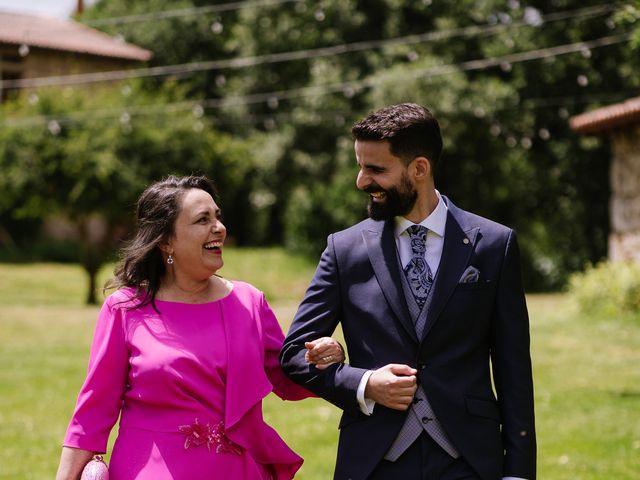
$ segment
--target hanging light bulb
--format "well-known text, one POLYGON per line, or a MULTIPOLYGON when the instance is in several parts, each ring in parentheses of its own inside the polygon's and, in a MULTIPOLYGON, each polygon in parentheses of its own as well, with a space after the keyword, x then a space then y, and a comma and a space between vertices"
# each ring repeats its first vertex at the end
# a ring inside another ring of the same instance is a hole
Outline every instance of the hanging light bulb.
POLYGON ((528 150, 529 149, 532 147, 532 142, 531 138, 525 136, 521 139, 520 144, 522 147, 528 150))
POLYGON ((52 135, 57 136, 61 131, 61 127, 58 121, 56 120, 52 120, 48 122, 47 127, 49 131, 52 135))
POLYGON ((198 104, 193 107, 192 112, 193 116, 197 118, 201 118, 204 114, 204 109, 202 105, 198 104))
POLYGON ((279 102, 277 97, 269 97, 267 101, 267 104, 270 109, 274 110, 278 108, 279 102))
POLYGON ((538 132, 538 135, 541 139, 546 141, 547 140, 550 138, 550 133, 548 129, 544 128, 540 128, 538 132))
POLYGON ((215 34, 219 34, 223 32, 224 28, 223 24, 218 20, 216 20, 212 23, 211 27, 211 31, 215 34))

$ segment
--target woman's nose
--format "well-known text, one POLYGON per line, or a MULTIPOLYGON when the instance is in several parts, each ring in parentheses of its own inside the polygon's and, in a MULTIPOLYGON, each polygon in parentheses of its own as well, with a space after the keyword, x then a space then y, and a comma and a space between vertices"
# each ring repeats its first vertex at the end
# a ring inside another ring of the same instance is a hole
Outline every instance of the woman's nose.
POLYGON ((226 228, 224 225, 221 221, 216 221, 213 227, 213 231, 216 233, 218 233, 222 232, 226 230, 226 228))

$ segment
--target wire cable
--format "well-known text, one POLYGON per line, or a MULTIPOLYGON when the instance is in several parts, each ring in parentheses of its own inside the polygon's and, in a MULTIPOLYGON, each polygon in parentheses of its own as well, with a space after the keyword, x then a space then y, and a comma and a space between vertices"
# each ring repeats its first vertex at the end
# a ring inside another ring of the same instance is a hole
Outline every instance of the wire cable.
MULTIPOLYGON (((405 36, 382 40, 364 41, 319 48, 221 60, 195 62, 171 65, 134 69, 21 79, 0 80, 0 89, 20 89, 50 86, 81 85, 99 82, 174 75, 182 75, 196 72, 227 69, 237 69, 260 65, 332 56, 390 46, 407 45, 462 37, 467 38, 482 35, 490 35, 509 28, 519 28, 533 25, 523 22, 484 26, 474 26, 405 36)), ((564 20, 599 16, 612 11, 616 8, 609 4, 541 16, 543 24, 564 20)))
POLYGON ((162 11, 145 14, 136 14, 83 21, 82 23, 89 26, 95 27, 149 21, 188 16, 193 16, 237 10, 248 8, 256 8, 266 6, 270 6, 293 2, 298 3, 305 0, 258 0, 254 1, 249 1, 233 2, 224 4, 162 11))
MULTIPOLYGON (((61 116, 38 116, 3 120, 0 125, 7 127, 25 127, 46 124, 52 120, 60 123, 81 120, 86 117, 94 118, 117 117, 137 115, 151 115, 208 108, 212 109, 248 105, 266 102, 273 104, 283 100, 340 93, 352 96, 360 90, 380 85, 397 79, 397 75, 393 73, 374 75, 361 80, 340 82, 329 84, 245 95, 231 96, 220 99, 191 100, 171 103, 74 112, 61 116)), ((412 72, 407 72, 403 79, 431 78, 454 73, 480 70, 581 52, 614 45, 630 41, 632 37, 632 32, 592 40, 527 51, 496 57, 479 59, 453 64, 442 65, 418 69, 412 72)))

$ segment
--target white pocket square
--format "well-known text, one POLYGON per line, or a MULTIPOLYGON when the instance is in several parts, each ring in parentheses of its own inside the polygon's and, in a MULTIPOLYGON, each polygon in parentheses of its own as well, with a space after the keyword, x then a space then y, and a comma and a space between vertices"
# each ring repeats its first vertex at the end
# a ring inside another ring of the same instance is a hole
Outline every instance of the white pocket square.
POLYGON ((474 283, 478 282, 480 275, 480 271, 476 268, 470 265, 464 272, 460 278, 459 283, 463 284, 468 283, 474 283))

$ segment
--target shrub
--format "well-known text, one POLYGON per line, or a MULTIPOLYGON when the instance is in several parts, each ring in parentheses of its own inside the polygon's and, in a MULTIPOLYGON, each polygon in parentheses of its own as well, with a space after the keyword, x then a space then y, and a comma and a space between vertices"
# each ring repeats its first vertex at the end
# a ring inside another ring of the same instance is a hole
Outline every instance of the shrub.
POLYGON ((569 292, 583 313, 601 317, 611 317, 632 314, 640 314, 640 265, 633 263, 619 263, 603 262, 594 266, 590 266, 583 272, 574 274, 570 277, 569 286, 569 292))

